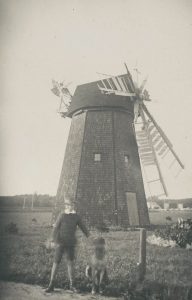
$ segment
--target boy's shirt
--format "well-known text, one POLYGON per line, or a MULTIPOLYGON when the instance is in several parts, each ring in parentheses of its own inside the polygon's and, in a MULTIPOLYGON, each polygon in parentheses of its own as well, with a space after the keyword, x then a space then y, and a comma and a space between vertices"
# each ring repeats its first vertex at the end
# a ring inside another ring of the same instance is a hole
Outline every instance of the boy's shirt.
POLYGON ((88 236, 89 234, 87 229, 83 223, 79 215, 75 213, 73 213, 67 214, 63 213, 61 214, 60 214, 56 222, 55 227, 53 231, 53 239, 55 243, 59 244, 63 244, 71 246, 74 246, 76 243, 76 239, 75 235, 77 227, 77 225, 88 238, 88 236))

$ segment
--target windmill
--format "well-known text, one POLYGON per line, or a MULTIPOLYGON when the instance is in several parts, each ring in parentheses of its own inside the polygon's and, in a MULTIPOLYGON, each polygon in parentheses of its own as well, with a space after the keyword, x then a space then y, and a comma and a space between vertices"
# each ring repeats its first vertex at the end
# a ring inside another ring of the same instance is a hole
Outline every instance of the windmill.
POLYGON ((71 125, 57 192, 56 205, 58 209, 64 204, 66 200, 76 204, 77 211, 91 224, 105 223, 126 226, 149 225, 149 218, 142 174, 141 163, 145 167, 152 166, 157 169, 157 181, 162 185, 163 194, 167 195, 167 191, 158 160, 158 156, 166 156, 169 151, 178 165, 183 168, 182 164, 165 134, 156 122, 143 102, 150 101, 149 94, 145 88, 146 80, 139 86, 133 82, 131 75, 126 65, 126 74, 118 76, 108 76, 101 80, 77 86, 73 97, 64 85, 64 94, 60 85, 54 83, 53 92, 61 98, 61 102, 64 107, 64 112, 61 105, 59 111, 62 117, 68 117, 72 119, 71 125), (65 96, 70 100, 70 105, 65 103, 65 96))

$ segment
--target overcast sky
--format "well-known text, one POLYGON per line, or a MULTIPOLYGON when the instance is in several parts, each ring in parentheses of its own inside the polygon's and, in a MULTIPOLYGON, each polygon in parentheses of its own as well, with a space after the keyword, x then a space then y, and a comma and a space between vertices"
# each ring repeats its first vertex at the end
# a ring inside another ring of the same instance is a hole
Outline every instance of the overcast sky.
POLYGON ((137 66, 141 72, 140 80, 148 75, 147 87, 153 101, 148 104, 148 108, 171 140, 177 153, 185 165, 185 171, 177 178, 169 176, 169 170, 164 172, 170 197, 192 197, 192 124, 191 120, 192 102, 192 0, 149 0, 141 1, 137 0, 97 1, 82 0, 77 1, 65 0, 0 0, 0 66, 1 144, 0 153, 1 183, 0 195, 10 195, 28 193, 47 193, 55 195, 57 188, 70 124, 70 120, 60 118, 56 112, 59 104, 58 99, 50 91, 52 78, 60 81, 64 80, 73 82, 70 87, 72 92, 78 84, 99 79, 97 72, 112 74, 120 74, 126 72, 123 63, 126 62, 131 71, 137 66))

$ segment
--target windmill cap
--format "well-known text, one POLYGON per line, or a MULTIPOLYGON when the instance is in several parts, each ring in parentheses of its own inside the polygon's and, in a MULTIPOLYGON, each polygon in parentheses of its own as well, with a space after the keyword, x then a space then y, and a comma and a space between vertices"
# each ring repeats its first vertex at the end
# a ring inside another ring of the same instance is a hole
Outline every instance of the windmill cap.
POLYGON ((111 96, 102 94, 98 87, 98 84, 101 84, 101 81, 94 81, 96 82, 92 82, 77 86, 77 87, 73 96, 71 102, 68 113, 68 117, 72 117, 72 115, 76 112, 80 110, 88 109, 107 108, 105 109, 114 108, 112 109, 117 108, 124 109, 130 112, 134 116, 133 112, 133 108, 134 104, 132 100, 127 97, 123 96, 117 96, 112 94, 110 95, 111 96))

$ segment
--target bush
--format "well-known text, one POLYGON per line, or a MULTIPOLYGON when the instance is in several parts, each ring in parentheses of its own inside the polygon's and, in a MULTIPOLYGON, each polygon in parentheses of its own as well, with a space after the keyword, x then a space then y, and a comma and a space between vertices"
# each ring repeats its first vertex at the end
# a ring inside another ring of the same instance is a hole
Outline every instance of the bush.
POLYGON ((179 219, 177 223, 172 226, 167 226, 167 227, 155 230, 155 235, 162 238, 166 240, 172 240, 176 242, 180 247, 184 248, 188 245, 187 244, 191 245, 192 243, 192 219, 188 219, 187 221, 183 221, 182 219, 179 219))
POLYGON ((16 224, 12 222, 10 223, 5 227, 5 231, 11 234, 17 234, 18 233, 18 229, 16 224))
POLYGON ((95 226, 95 228, 100 232, 109 232, 109 229, 107 225, 103 222, 100 223, 95 226))

